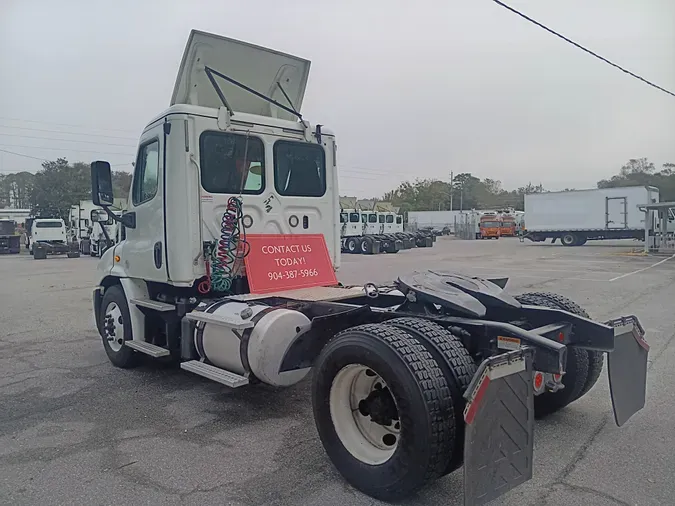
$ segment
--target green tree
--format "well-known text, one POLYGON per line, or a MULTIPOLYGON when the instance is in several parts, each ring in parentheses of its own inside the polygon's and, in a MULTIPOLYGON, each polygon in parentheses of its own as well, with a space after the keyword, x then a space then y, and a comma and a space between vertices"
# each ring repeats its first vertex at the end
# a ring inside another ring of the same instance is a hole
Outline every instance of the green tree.
POLYGON ((91 192, 91 185, 90 166, 84 163, 77 162, 70 165, 65 158, 60 158, 55 161, 49 161, 42 164, 43 169, 36 173, 32 198, 32 210, 34 215, 55 216, 63 218, 67 218, 71 205, 90 198, 91 192))
POLYGON ((20 173, 0 174, 0 208, 5 207, 11 207, 23 209, 31 208, 30 207, 34 181, 34 174, 27 172, 18 172, 20 173))
POLYGON ((675 164, 671 163, 664 163, 661 170, 657 170, 654 164, 646 158, 639 158, 635 159, 631 159, 621 167, 617 174, 608 179, 599 180, 596 187, 601 188, 623 187, 630 186, 653 186, 660 189, 660 201, 671 201, 675 200, 675 164))

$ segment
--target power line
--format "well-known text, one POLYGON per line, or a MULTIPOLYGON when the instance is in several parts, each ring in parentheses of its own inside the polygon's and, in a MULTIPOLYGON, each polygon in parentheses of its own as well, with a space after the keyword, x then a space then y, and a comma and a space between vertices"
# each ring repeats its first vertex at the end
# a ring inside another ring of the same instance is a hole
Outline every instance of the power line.
POLYGON ((66 124, 63 123, 51 122, 40 120, 35 120, 15 118, 4 117, 0 117, 3 120, 24 122, 42 124, 48 124, 60 126, 65 126, 77 128, 92 129, 104 131, 113 131, 131 133, 133 132, 130 130, 107 128, 96 127, 88 125, 66 124))
POLYGON ((136 156, 133 154, 118 152, 106 152, 94 150, 83 150, 75 148, 44 147, 38 146, 17 145, 11 144, 0 144, 0 146, 12 147, 32 149, 45 150, 49 151, 51 150, 64 151, 68 151, 76 153, 93 153, 111 155, 116 155, 125 156, 130 158, 134 158, 136 156))
POLYGON ((40 158, 11 151, 3 149, 0 149, 0 152, 2 152, 18 156, 37 160, 45 162, 47 160, 40 158))
POLYGON ((70 142, 90 144, 104 145, 120 147, 126 147, 135 148, 136 145, 111 143, 96 141, 77 140, 71 139, 63 139, 48 137, 35 136, 16 134, 9 134, 0 132, 0 136, 4 136, 26 138, 34 139, 55 141, 70 142))
POLYGON ((5 128, 15 130, 23 130, 44 132, 55 133, 59 133, 65 135, 75 135, 89 137, 101 137, 117 139, 137 141, 137 138, 133 137, 119 136, 106 135, 102 134, 98 134, 75 132, 67 132, 60 130, 43 129, 37 128, 16 126, 12 125, 0 125, 0 128, 5 128))
POLYGON ((672 96, 675 97, 675 93, 655 84, 609 60, 579 44, 539 22, 499 0, 491 0, 495 3, 514 13, 519 16, 567 42, 587 53, 631 76, 643 82, 648 85, 672 96))

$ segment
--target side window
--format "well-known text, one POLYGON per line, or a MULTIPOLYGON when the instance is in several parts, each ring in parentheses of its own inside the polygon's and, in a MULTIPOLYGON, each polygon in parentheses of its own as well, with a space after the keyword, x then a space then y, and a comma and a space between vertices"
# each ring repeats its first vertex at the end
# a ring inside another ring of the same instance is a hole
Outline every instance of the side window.
POLYGON ((326 191, 326 179, 325 154, 322 147, 315 144, 285 141, 277 141, 274 145, 274 180, 275 188, 278 194, 284 196, 309 197, 322 197, 326 191))
POLYGON ((362 223, 367 223, 367 215, 362 213, 361 218, 362 223))
POLYGON ((245 135, 209 131, 202 133, 200 139, 200 166, 202 187, 209 193, 226 194, 260 194, 264 191, 265 181, 264 146, 261 139, 245 135))
POLYGON ((136 206, 153 199, 157 192, 158 186, 159 158, 159 141, 155 140, 144 145, 139 149, 133 181, 132 198, 132 202, 136 206))
POLYGON ((397 215, 396 218, 396 223, 398 224, 402 224, 402 216, 397 215))
POLYGON ((385 223, 385 216, 383 215, 379 215, 378 218, 379 223, 385 223))
POLYGON ((346 213, 340 213, 340 223, 347 223, 348 219, 348 214, 346 213))
POLYGON ((394 223, 394 219, 393 215, 386 215, 386 223, 394 223))

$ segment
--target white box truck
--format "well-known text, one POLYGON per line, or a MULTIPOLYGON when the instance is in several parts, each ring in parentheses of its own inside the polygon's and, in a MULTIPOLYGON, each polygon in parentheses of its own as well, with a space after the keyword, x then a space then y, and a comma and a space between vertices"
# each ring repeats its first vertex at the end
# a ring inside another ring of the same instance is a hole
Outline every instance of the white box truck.
MULTIPOLYGON (((564 246, 581 246, 589 240, 618 239, 634 239, 645 240, 645 213, 640 207, 649 204, 659 202, 659 189, 649 186, 609 188, 539 193, 525 195, 525 237, 535 242, 541 242, 547 239, 560 240, 564 246)), ((647 229, 653 232, 657 222, 656 216, 651 216, 647 229)))

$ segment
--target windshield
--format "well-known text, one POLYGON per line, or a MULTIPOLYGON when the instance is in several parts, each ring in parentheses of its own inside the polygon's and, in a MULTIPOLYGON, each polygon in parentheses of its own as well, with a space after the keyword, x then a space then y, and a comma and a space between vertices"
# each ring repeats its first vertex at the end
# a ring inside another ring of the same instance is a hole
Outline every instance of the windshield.
POLYGON ((377 215, 373 213, 368 215, 368 222, 371 223, 377 223, 377 215))
POLYGON ((55 221, 39 221, 35 222, 35 227, 40 228, 59 228, 63 226, 63 223, 59 220, 60 221, 53 220, 55 221))
POLYGON ((261 194, 264 189, 264 149, 263 142, 258 138, 245 135, 207 131, 201 135, 200 141, 201 179, 202 186, 208 193, 223 194, 261 194))
POLYGON ((274 145, 274 182, 276 190, 281 196, 312 197, 322 197, 326 191, 326 179, 325 154, 322 147, 315 144, 285 141, 277 141, 274 145))
POLYGON ((392 215, 387 215, 386 218, 386 223, 393 223, 394 221, 394 216, 392 215))
POLYGON ((359 213, 350 213, 350 222, 352 223, 356 223, 360 222, 360 218, 359 213))
POLYGON ((489 228, 494 227, 500 227, 500 222, 498 221, 485 221, 480 223, 480 226, 483 227, 489 228))
POLYGON ((13 221, 0 221, 0 235, 13 235, 15 231, 15 225, 13 221))

